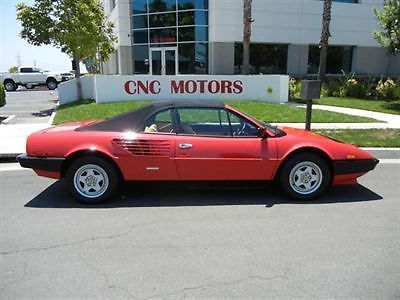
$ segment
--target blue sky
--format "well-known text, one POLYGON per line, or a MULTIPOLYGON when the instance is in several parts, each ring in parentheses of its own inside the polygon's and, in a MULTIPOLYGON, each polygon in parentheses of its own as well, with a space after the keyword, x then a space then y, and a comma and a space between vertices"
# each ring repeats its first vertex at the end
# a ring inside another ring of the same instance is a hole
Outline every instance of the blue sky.
POLYGON ((59 72, 71 70, 71 62, 69 56, 63 53, 59 49, 48 46, 37 47, 29 44, 18 36, 21 29, 20 23, 16 19, 16 4, 22 2, 32 5, 33 0, 0 0, 0 72, 7 72, 10 67, 16 66, 18 61, 17 57, 19 53, 22 66, 32 66, 36 61, 36 66, 51 71, 59 71, 59 72))

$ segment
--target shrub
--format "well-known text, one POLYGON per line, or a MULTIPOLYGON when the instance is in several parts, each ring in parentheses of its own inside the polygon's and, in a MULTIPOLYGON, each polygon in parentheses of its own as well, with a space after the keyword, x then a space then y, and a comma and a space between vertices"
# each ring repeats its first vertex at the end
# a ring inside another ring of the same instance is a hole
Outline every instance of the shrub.
POLYGON ((381 78, 378 83, 375 89, 377 98, 382 99, 395 100, 400 99, 400 87, 399 82, 398 84, 399 78, 396 83, 395 81, 389 78, 388 77, 385 81, 381 78))
POLYGON ((292 77, 290 77, 289 82, 289 98, 292 99, 296 98, 300 98, 301 88, 301 81, 296 79, 292 77))
POLYGON ((5 89, 2 83, 0 83, 0 107, 4 106, 6 103, 6 96, 5 89))

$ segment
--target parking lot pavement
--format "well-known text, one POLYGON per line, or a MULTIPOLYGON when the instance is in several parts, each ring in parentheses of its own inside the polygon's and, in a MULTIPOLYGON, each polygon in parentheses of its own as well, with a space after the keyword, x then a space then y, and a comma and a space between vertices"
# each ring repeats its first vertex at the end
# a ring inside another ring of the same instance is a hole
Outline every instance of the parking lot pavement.
POLYGON ((38 177, 29 170, 0 170, 0 264, 0 294, 2 299, 30 298, 34 299, 53 298, 92 299, 105 298, 115 299, 238 298, 345 298, 396 299, 400 296, 399 211, 400 175, 398 162, 379 164, 376 169, 360 179, 360 184, 333 188, 319 200, 305 203, 291 201, 273 188, 248 190, 135 188, 130 186, 122 191, 122 195, 100 206, 83 206, 70 198, 65 189, 65 183, 38 177))
POLYGON ((22 124, 43 123, 47 123, 58 102, 58 93, 56 89, 52 91, 41 89, 28 90, 24 89, 19 89, 14 92, 7 92, 7 104, 3 107, 0 108, 0 115, 15 116, 9 122, 9 124, 22 124))

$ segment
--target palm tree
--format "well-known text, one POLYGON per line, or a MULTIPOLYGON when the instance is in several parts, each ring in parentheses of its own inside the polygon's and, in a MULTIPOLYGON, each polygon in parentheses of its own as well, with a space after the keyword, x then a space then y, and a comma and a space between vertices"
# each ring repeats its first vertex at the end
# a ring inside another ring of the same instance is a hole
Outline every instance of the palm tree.
POLYGON ((251 26, 251 23, 255 21, 251 19, 251 12, 252 0, 243 0, 243 23, 244 27, 243 34, 243 60, 242 64, 243 66, 242 70, 242 74, 247 75, 249 74, 250 48, 251 26))
POLYGON ((331 35, 329 28, 330 23, 331 19, 331 12, 332 0, 324 0, 323 8, 322 23, 322 27, 321 38, 319 43, 320 53, 320 57, 318 73, 318 80, 325 80, 326 69, 327 57, 327 52, 329 39, 331 35))

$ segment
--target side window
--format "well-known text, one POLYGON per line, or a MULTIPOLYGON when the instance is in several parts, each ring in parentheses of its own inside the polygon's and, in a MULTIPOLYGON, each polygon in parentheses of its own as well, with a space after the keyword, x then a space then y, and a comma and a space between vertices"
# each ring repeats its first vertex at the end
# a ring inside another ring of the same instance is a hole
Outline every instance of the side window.
POLYGON ((243 137, 241 136, 255 137, 259 136, 259 129, 253 124, 249 122, 249 121, 242 117, 232 113, 233 112, 229 112, 229 119, 231 124, 232 132, 234 137, 243 137))
POLYGON ((145 125, 143 129, 143 132, 148 133, 174 133, 174 129, 171 116, 171 109, 169 109, 157 113, 152 116, 148 119, 146 120, 145 125))
POLYGON ((32 73, 32 68, 20 68, 20 72, 23 73, 32 73))
POLYGON ((220 136, 231 136, 231 132, 227 115, 227 113, 224 109, 206 108, 182 108, 177 110, 178 123, 179 133, 193 135, 220 136))

